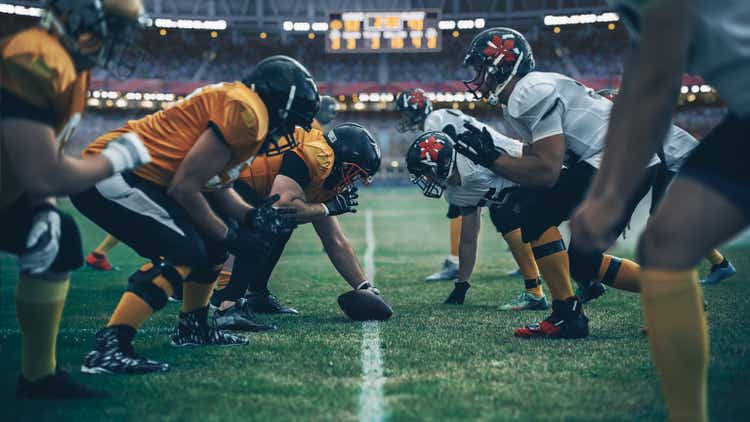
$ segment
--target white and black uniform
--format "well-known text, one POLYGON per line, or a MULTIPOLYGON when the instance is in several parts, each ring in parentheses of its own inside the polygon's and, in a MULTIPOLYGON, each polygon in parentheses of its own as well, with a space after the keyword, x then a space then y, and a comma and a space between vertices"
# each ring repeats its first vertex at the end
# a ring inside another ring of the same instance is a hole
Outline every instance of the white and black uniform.
MULTIPOLYGON (((462 180, 462 187, 447 186, 445 196, 449 204, 448 218, 454 218, 471 211, 478 206, 487 206, 498 203, 500 192, 507 187, 506 184, 513 184, 509 181, 496 175, 492 171, 476 164, 462 155, 457 154, 457 164, 462 180)), ((507 154, 517 157, 522 156, 523 144, 500 133, 496 130, 473 117, 454 109, 440 109, 432 112, 427 116, 424 125, 424 131, 440 131, 452 136, 468 131, 464 125, 468 123, 479 129, 486 128, 492 136, 496 146, 504 150, 507 154)))
MULTIPOLYGON (((566 146, 564 164, 570 166, 580 161, 585 162, 598 169, 601 162, 605 136, 607 131, 612 106, 612 102, 596 93, 590 88, 573 79, 558 73, 544 72, 531 72, 518 81, 512 92, 503 112, 504 120, 522 137, 522 142, 530 144, 554 135, 563 135, 566 146)), ((649 165, 658 164, 658 158, 654 157, 649 165)))
MULTIPOLYGON (((720 193, 741 209, 750 221, 750 173, 746 168, 746 157, 750 156, 750 144, 745 139, 750 131, 750 2, 739 0, 688 0, 688 6, 691 17, 689 51, 686 71, 693 75, 700 76, 716 90, 728 108, 727 116, 695 149, 680 171, 680 177, 689 177, 720 193)), ((652 2, 639 0, 610 0, 630 31, 634 41, 639 42, 639 31, 642 11, 652 2)))

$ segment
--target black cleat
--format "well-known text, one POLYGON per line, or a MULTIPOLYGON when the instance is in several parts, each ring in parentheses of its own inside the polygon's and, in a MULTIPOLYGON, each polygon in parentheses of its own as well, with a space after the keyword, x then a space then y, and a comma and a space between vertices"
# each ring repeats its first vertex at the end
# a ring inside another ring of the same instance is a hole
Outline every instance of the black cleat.
POLYGON ((81 369, 82 373, 95 374, 139 374, 157 372, 165 372, 169 370, 169 364, 154 361, 135 354, 132 344, 132 340, 136 332, 135 328, 125 325, 114 325, 100 330, 96 335, 96 347, 86 355, 81 369))
POLYGON ((281 304, 277 298, 272 294, 267 292, 265 293, 252 293, 245 296, 248 305, 253 312, 267 314, 300 314, 296 309, 281 304))
POLYGON ((95 391, 73 380, 69 373, 58 368, 54 374, 48 375, 38 380, 32 382, 28 381, 21 375, 18 379, 16 389, 16 396, 21 399, 77 399, 86 398, 107 397, 106 393, 95 391))
POLYGON ((465 296, 468 290, 472 286, 467 282, 454 282, 454 288, 447 298, 443 303, 445 304, 462 305, 465 300, 465 296))
POLYGON ((213 327, 220 330, 230 330, 241 331, 258 332, 276 330, 277 328, 275 325, 265 324, 257 320, 255 315, 247 304, 247 299, 241 298, 237 300, 233 306, 223 311, 217 309, 214 313, 212 320, 213 327))
POLYGON ((576 294, 584 304, 596 299, 605 294, 607 289, 605 285, 600 282, 593 282, 587 285, 581 284, 577 290, 576 294))
POLYGON ((180 317, 171 337, 171 344, 177 347, 207 345, 248 345, 249 339, 243 336, 237 335, 222 331, 210 326, 208 322, 208 305, 206 307, 186 313, 180 313, 180 317))

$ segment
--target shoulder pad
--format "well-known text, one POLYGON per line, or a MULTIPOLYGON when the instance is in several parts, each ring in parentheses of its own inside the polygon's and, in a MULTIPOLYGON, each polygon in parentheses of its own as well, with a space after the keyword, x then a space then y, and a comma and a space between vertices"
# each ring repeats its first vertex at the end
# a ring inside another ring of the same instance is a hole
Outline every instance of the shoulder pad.
POLYGON ((311 174, 313 183, 317 180, 320 184, 330 173, 334 164, 334 154, 332 149, 326 140, 322 132, 316 129, 305 132, 304 129, 297 127, 295 130, 295 138, 299 139, 303 139, 303 143, 296 151, 306 163, 311 174))
POLYGON ((527 75, 518 81, 510 96, 506 110, 512 118, 518 118, 527 114, 535 110, 546 110, 546 105, 551 105, 556 102, 558 95, 554 81, 546 77, 544 72, 532 72, 527 75))

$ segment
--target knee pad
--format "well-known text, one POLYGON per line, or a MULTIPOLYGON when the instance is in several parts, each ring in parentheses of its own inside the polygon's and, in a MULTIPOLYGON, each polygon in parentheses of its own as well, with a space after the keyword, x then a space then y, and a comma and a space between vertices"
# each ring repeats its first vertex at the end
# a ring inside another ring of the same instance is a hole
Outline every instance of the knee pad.
POLYGON ((165 307, 168 299, 167 294, 162 288, 153 283, 153 280, 159 276, 163 276, 170 284, 177 295, 182 289, 183 278, 175 268, 165 260, 161 262, 153 262, 142 267, 129 278, 127 290, 140 297, 156 311, 165 307))
POLYGON ((585 253, 578 250, 574 245, 573 244, 569 250, 570 272, 572 278, 580 284, 584 284, 596 281, 603 257, 602 252, 585 253))
POLYGON ((504 235, 513 231, 521 227, 521 220, 520 213, 515 212, 514 205, 502 205, 500 206, 494 206, 490 207, 490 217, 492 222, 495 226, 497 231, 504 235))
POLYGON ((82 243, 80 233, 76 223, 70 215, 60 212, 61 222, 61 233, 59 241, 59 250, 55 260, 50 267, 49 272, 58 273, 68 272, 76 269, 83 265, 83 260, 82 243))

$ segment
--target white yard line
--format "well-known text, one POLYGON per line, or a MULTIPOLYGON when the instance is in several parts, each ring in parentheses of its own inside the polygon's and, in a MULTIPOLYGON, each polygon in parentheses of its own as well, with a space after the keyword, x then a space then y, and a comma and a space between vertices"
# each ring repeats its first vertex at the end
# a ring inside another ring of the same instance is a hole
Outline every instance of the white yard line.
MULTIPOLYGON (((385 420, 385 401, 383 392, 385 380, 383 373, 383 362, 380 343, 379 322, 375 321, 368 321, 362 323, 363 335, 361 347, 362 377, 361 390, 359 400, 359 421, 378 422, 385 420)), ((374 256, 376 245, 373 227, 373 213, 369 209, 365 211, 366 248, 364 259, 365 271, 369 281, 374 284, 376 271, 374 261, 374 256)))

